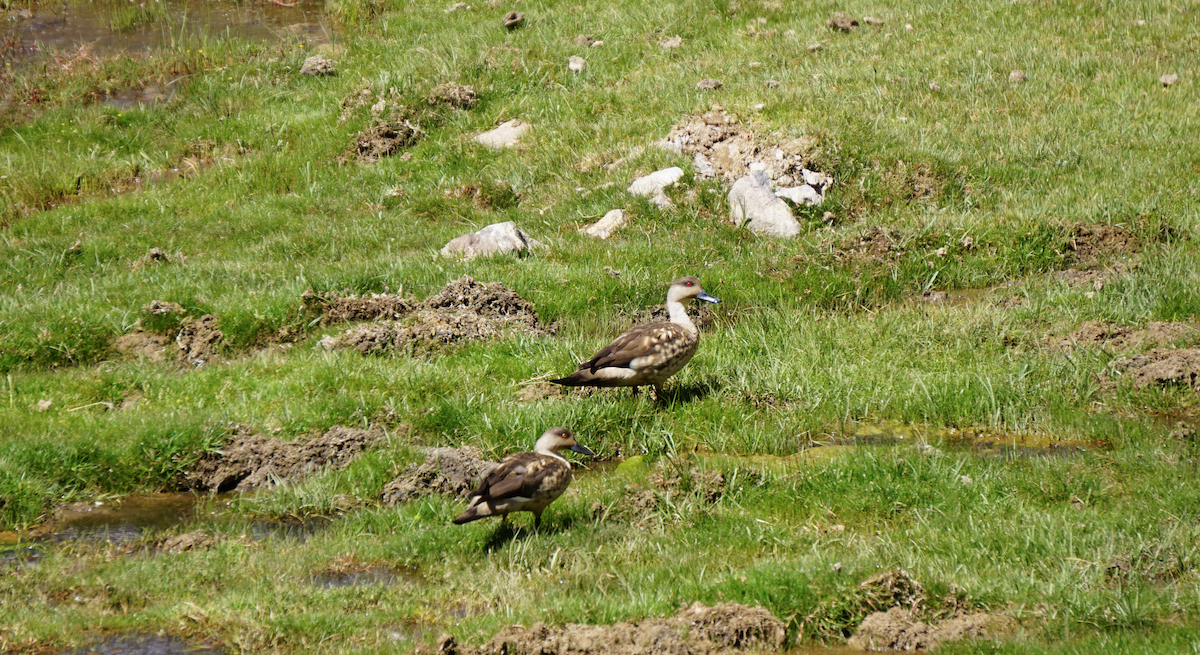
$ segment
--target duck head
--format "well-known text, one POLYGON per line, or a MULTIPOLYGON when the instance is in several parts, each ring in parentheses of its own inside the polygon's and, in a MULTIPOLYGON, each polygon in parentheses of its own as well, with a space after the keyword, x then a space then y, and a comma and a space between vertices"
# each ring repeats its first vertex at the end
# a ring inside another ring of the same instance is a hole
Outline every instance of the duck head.
POLYGON ((674 281, 668 291, 668 302, 680 302, 694 298, 703 301, 713 303, 720 303, 720 299, 713 296, 705 292, 702 288, 699 279, 693 276, 685 276, 674 281))
POLYGON ((535 444, 534 452, 541 454, 553 455, 557 456, 558 451, 565 449, 589 456, 595 456, 592 451, 578 443, 570 430, 560 427, 552 427, 544 432, 535 444))

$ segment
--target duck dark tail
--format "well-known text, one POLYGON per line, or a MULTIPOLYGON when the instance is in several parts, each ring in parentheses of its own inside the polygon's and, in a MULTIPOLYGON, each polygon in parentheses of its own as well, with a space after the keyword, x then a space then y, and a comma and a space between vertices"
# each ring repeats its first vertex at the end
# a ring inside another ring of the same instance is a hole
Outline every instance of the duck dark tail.
POLYGON ((477 510, 477 507, 471 507, 464 512, 459 516, 453 520, 453 524, 463 524, 484 518, 484 515, 480 515, 477 510))
POLYGON ((551 383, 567 386, 587 386, 595 383, 595 379, 590 370, 585 369, 581 369, 569 376, 558 379, 550 380, 551 383))

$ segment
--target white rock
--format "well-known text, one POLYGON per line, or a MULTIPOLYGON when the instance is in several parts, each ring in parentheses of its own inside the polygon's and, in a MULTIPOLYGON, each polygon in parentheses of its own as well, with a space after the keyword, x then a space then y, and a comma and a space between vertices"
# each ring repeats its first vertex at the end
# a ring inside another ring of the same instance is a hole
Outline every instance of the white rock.
POLYGON ((800 225, 793 216, 787 204, 771 191, 769 178, 765 172, 761 171, 741 178, 734 183, 727 197, 731 208, 731 219, 738 226, 745 224, 751 231, 761 235, 789 238, 800 233, 800 225))
POLYGON ((684 170, 678 167, 669 167, 634 180, 627 189, 630 194, 651 197, 662 191, 663 188, 675 182, 683 176, 684 170))
POLYGON ((573 72, 577 73, 583 71, 587 65, 586 61, 582 57, 576 56, 570 56, 568 62, 568 69, 573 72))
POLYGON ((832 177, 826 173, 818 172, 807 169, 802 169, 801 174, 805 184, 813 187, 817 190, 822 191, 832 185, 833 181, 832 177))
POLYGON ((597 40, 593 42, 592 43, 590 47, 595 48, 603 47, 604 45, 604 41, 602 40, 597 40))
POLYGON ((499 149, 516 145, 521 137, 529 131, 530 125, 518 119, 514 119, 501 124, 494 129, 475 136, 474 141, 491 148, 499 149))
POLYGON ((513 252, 521 252, 536 248, 542 248, 546 245, 534 240, 517 227, 514 222, 508 221, 487 226, 476 232, 460 236, 447 243, 440 252, 443 257, 458 257, 462 259, 472 259, 479 256, 488 256, 513 252))
POLYGON ((774 191, 776 197, 782 198, 789 201, 798 206, 812 206, 821 204, 824 199, 823 195, 811 186, 807 184, 797 187, 778 188, 774 191))
POLYGON ((694 165, 697 176, 701 179, 715 178, 719 173, 703 153, 697 151, 694 155, 694 165))
POLYGON ((588 235, 602 239, 607 239, 612 233, 625 224, 627 219, 625 213, 622 209, 613 209, 605 214, 602 218, 595 223, 581 229, 580 231, 588 235))
POLYGON ((682 37, 678 35, 664 40, 659 43, 659 44, 662 49, 673 49, 681 47, 683 42, 682 37))

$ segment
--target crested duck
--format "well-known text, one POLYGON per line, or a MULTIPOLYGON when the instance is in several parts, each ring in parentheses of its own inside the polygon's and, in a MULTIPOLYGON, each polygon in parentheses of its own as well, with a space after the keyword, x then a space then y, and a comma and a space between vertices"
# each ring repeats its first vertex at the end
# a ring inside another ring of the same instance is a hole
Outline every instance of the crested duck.
POLYGON ((535 517, 534 528, 540 526, 541 513, 568 488, 572 478, 570 463, 558 452, 564 448, 592 457, 594 453, 576 441, 572 432, 562 427, 552 427, 544 432, 536 442, 533 452, 522 452, 507 456, 485 476, 481 483, 469 494, 470 500, 468 508, 452 522, 462 524, 491 516, 502 515, 502 521, 507 522, 507 514, 520 511, 532 512, 535 517))
POLYGON ((657 396, 661 398, 663 382, 683 368, 694 355, 699 341, 699 332, 687 314, 683 302, 693 298, 712 303, 720 303, 719 299, 705 292, 695 276, 685 276, 674 281, 668 290, 666 306, 669 314, 669 321, 659 321, 633 326, 589 360, 581 363, 573 374, 550 382, 567 386, 585 386, 606 387, 633 386, 635 394, 639 385, 653 385, 657 396))

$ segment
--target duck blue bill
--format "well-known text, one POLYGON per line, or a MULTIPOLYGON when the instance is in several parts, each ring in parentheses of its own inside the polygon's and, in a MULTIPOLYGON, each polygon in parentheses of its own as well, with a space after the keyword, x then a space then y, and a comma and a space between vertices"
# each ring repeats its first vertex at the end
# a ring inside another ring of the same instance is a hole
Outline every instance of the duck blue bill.
POLYGON ((707 293, 702 292, 700 295, 696 296, 697 299, 711 303, 720 303, 721 300, 707 293))

